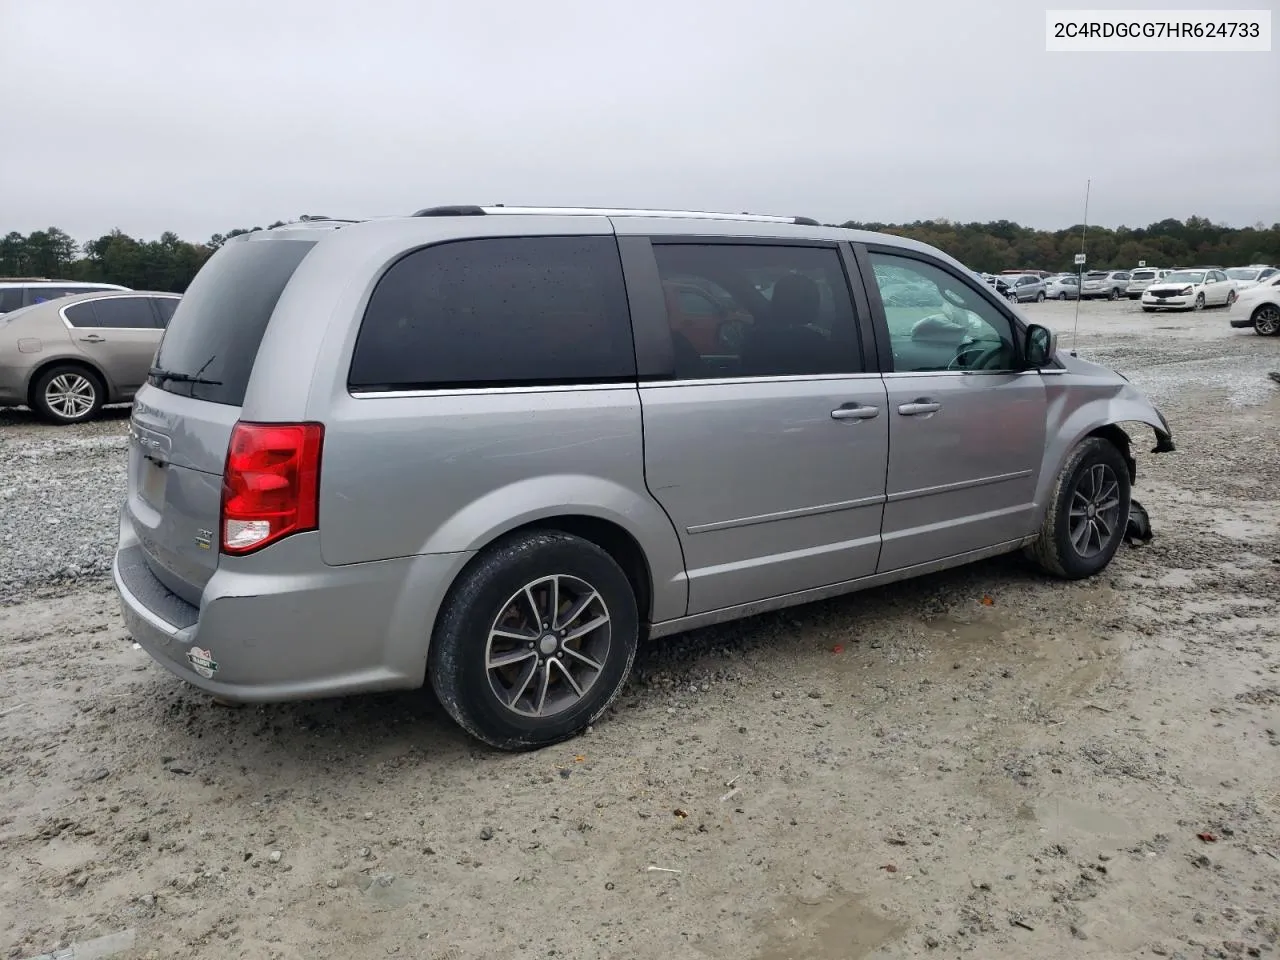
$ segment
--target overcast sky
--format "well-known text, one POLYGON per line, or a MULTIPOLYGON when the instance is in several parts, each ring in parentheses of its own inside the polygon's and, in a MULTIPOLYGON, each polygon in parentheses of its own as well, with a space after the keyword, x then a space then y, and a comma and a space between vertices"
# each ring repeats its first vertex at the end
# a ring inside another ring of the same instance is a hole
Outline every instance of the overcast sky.
MULTIPOLYGON (((1115 227, 1195 214, 1239 226, 1280 220, 1280 54, 1046 54, 1044 4, 1021 0, 580 0, 205 0, 0 0, 0 117, 0 232, 60 226, 82 241, 115 228, 150 238, 169 228, 188 239, 300 215, 381 216, 442 202, 652 206, 807 215, 826 221, 1010 220, 1048 229, 1079 223, 1086 179, 1093 178, 1090 221, 1115 227)), ((1200 0, 1196 8, 1275 7, 1275 0, 1229 3, 1200 0)), ((1130 0, 1128 8, 1163 6, 1130 0)))

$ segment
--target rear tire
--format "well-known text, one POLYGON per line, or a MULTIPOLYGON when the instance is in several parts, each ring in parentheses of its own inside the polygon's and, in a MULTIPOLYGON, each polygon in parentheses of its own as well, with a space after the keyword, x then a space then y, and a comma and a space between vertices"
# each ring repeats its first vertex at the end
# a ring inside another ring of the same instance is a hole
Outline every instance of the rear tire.
POLYGON ((87 422, 97 416, 105 400, 105 387, 100 378, 88 368, 74 364, 58 364, 48 369, 37 378, 31 390, 31 405, 38 415, 50 423, 65 425, 87 422))
POLYGON ((1112 288, 1108 295, 1108 300, 1114 301, 1118 300, 1120 295, 1117 288, 1112 288))
POLYGON ((1280 307, 1270 304, 1262 304, 1254 313, 1252 317, 1253 326, 1256 333, 1261 336, 1275 336, 1280 335, 1280 307))
POLYGON ((490 746, 509 751, 536 749, 569 739, 599 718, 621 691, 632 667, 638 643, 639 623, 635 592, 622 569, 607 552, 587 540, 555 531, 539 531, 503 541, 482 554, 451 589, 433 634, 428 665, 432 687, 448 714, 469 734, 490 746))
POLYGON ((1089 437, 1072 452, 1055 482, 1037 541, 1026 549, 1027 556, 1046 572, 1064 579, 1083 579, 1100 573, 1111 561, 1123 540, 1129 515, 1131 496, 1131 482, 1125 458, 1113 443, 1102 438, 1089 437))

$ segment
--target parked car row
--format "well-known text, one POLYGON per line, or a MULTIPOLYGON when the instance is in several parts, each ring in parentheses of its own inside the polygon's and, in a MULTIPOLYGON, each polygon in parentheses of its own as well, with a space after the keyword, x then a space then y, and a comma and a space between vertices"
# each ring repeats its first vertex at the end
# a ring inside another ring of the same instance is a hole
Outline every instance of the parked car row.
POLYGON ((1218 267, 1179 268, 1141 267, 1131 270, 1093 270, 1080 275, 1072 273, 1046 274, 1042 271, 1013 272, 997 275, 982 273, 976 274, 1009 301, 1015 303, 1078 299, 1140 300, 1144 309, 1200 309, 1206 306, 1229 306, 1241 292, 1280 276, 1280 267, 1262 264, 1226 269, 1218 267), (1185 274, 1195 275, 1192 283, 1185 274))

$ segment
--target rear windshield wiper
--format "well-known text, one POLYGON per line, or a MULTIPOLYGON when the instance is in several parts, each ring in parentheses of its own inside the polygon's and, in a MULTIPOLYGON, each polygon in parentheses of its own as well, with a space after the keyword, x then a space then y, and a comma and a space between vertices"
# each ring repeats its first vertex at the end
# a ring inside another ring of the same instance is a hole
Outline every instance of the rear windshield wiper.
POLYGON ((201 376, 170 371, 157 367, 152 367, 149 371, 149 376, 175 382, 223 386, 222 381, 200 377, 201 376))

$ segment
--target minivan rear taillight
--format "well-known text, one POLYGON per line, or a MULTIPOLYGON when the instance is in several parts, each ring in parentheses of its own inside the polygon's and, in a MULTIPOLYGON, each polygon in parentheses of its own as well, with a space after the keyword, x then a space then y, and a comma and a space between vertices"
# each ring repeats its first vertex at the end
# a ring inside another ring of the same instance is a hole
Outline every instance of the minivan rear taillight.
POLYGON ((247 554, 294 533, 316 529, 318 524, 319 475, 324 426, 316 423, 294 424, 266 424, 238 422, 232 430, 223 477, 220 525, 221 551, 230 554, 247 554))

